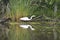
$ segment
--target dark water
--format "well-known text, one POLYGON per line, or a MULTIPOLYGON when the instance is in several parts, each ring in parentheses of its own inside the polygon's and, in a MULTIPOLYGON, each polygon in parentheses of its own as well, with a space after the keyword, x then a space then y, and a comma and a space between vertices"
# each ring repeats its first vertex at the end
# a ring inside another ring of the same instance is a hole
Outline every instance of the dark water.
POLYGON ((0 24, 0 40, 60 40, 60 27, 59 26, 55 26, 55 27, 53 26, 40 25, 40 24, 10 24, 10 25, 9 24, 4 24, 4 25, 0 24), (20 25, 24 25, 27 26, 28 28, 23 28, 23 27, 20 27, 20 25), (34 28, 35 30, 32 30, 31 27, 34 28), (29 25, 28 27, 27 25, 29 25), (29 26, 31 26, 30 28, 29 26))
POLYGON ((3 24, 5 25, 1 24, 0 25, 0 40, 8 40, 8 36, 9 28, 9 24, 3 24))

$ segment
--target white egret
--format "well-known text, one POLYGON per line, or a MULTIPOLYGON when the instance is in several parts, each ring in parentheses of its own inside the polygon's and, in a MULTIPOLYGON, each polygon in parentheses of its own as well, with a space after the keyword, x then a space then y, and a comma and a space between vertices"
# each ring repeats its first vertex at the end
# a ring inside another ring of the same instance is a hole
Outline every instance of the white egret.
POLYGON ((27 17, 23 17, 19 19, 22 21, 28 21, 32 20, 33 17, 35 17, 35 15, 33 15, 29 18, 27 17))
POLYGON ((25 29, 29 28, 29 26, 31 30, 35 30, 34 27, 33 29, 31 25, 21 25, 19 26, 25 29))

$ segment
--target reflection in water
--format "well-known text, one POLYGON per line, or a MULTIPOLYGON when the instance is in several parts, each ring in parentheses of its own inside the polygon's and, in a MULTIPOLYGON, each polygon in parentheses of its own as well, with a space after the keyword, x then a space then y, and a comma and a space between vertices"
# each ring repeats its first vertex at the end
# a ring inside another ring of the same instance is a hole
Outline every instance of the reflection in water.
POLYGON ((8 40, 8 36, 9 30, 9 25, 7 24, 2 25, 4 24, 0 24, 0 40, 8 40))
POLYGON ((13 40, 60 40, 60 30, 59 32, 60 28, 58 27, 54 28, 53 26, 49 27, 51 26, 47 27, 49 26, 42 26, 39 24, 28 24, 30 25, 24 24, 17 24, 13 25, 13 24, 9 27, 11 27, 10 30, 10 38, 8 39, 13 40), (21 28, 20 29, 20 27, 21 27, 21 28), (26 29, 27 29, 27 30, 26 31, 26 29), (32 31, 33 30, 35 31, 32 31), (12 35, 13 35, 13 36, 12 37, 12 35))
POLYGON ((34 27, 33 29, 31 25, 21 25, 19 26, 25 29, 30 28, 31 30, 35 30, 34 27))

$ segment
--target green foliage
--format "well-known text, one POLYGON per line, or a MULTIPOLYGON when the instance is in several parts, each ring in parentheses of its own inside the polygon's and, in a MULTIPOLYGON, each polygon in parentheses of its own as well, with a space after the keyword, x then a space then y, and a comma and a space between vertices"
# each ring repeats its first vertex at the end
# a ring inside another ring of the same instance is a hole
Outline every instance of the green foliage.
POLYGON ((54 6, 56 2, 58 7, 56 16, 60 15, 59 12, 60 9, 59 6, 60 8, 59 4, 59 0, 12 0, 14 1, 10 0, 10 2, 11 14, 10 14, 12 18, 16 17, 18 20, 19 17, 26 16, 36 15, 37 16, 43 15, 43 14, 52 18, 54 15, 54 6))

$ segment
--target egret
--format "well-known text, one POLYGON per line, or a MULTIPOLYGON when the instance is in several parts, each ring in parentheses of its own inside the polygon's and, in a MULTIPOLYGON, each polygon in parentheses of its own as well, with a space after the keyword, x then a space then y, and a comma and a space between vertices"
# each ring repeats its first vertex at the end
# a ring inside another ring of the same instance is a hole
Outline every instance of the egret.
POLYGON ((20 25, 20 27, 26 29, 30 27, 31 30, 35 30, 34 27, 33 29, 31 25, 20 25))
POLYGON ((28 21, 32 20, 33 17, 35 17, 35 15, 32 15, 30 18, 26 17, 20 18, 21 21, 28 21))

